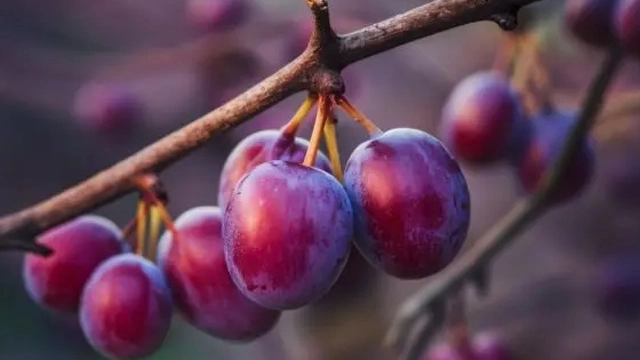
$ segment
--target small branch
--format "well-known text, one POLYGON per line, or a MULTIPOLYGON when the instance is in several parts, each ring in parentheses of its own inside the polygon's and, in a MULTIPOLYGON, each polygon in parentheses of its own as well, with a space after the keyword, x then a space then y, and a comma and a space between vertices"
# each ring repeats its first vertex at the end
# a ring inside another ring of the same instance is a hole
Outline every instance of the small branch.
POLYGON ((479 296, 486 296, 489 291, 489 282, 490 272, 488 266, 484 266, 479 268, 471 277, 472 282, 475 287, 476 291, 479 296))
MULTIPOLYGON (((345 66, 420 38, 473 22, 489 19, 492 14, 503 13, 540 0, 436 0, 402 14, 334 40, 335 45, 329 40, 328 49, 335 47, 336 51, 319 51, 319 47, 310 46, 295 60, 231 101, 152 144, 126 159, 53 197, 18 212, 0 218, 0 242, 12 239, 31 239, 41 232, 76 216, 93 210, 134 190, 131 179, 140 174, 158 172, 200 147, 214 135, 240 124, 295 93, 309 89, 311 80, 319 69, 328 69, 339 72, 345 66)), ((330 29, 328 10, 320 6, 315 11, 312 5, 318 29, 324 29, 318 33, 330 34, 330 29)), ((326 3, 320 0, 313 0, 316 4, 326 3)), ((320 41, 317 46, 322 46, 327 42, 320 41)))
POLYGON ((561 179, 565 176, 567 171, 574 156, 579 150, 584 138, 595 122, 604 102, 604 96, 611 82, 623 59, 623 54, 621 50, 616 47, 610 50, 596 77, 590 87, 590 89, 582 104, 580 113, 578 117, 577 122, 570 134, 569 138, 553 168, 551 175, 547 182, 547 186, 541 191, 539 197, 545 200, 553 196, 561 184, 561 179))
POLYGON ((539 0, 512 0, 508 1, 476 0, 436 0, 417 8, 344 36, 340 40, 340 50, 341 64, 345 66, 377 54, 416 40, 463 25, 484 20, 491 20, 492 15, 502 13, 511 12, 539 0))
POLYGON ((400 360, 416 360, 422 357, 423 348, 415 344, 424 344, 432 337, 437 334, 439 330, 446 322, 446 303, 444 300, 439 301, 433 302, 428 309, 429 317, 425 319, 418 319, 419 321, 410 335, 410 343, 415 345, 406 347, 400 356, 400 360))
POLYGON ((311 47, 313 47, 324 50, 329 46, 335 43, 337 36, 332 28, 330 20, 328 3, 324 0, 306 0, 312 12, 314 19, 314 25, 315 23, 314 31, 311 38, 311 47))
POLYGON ((301 89, 300 75, 305 67, 305 58, 301 57, 262 82, 228 103, 156 142, 130 157, 99 173, 87 180, 49 199, 14 214, 0 218, 0 239, 19 237, 30 238, 47 229, 80 214, 88 212, 106 203, 135 190, 131 180, 141 174, 158 172, 202 145, 212 136, 246 120, 301 89))
POLYGON ((32 240, 22 239, 9 239, 0 243, 0 251, 17 251, 28 252, 44 256, 52 255, 53 251, 51 249, 36 242, 32 240))
MULTIPOLYGON (((572 130, 554 167, 543 189, 532 197, 518 202, 515 207, 475 243, 470 249, 436 276, 420 291, 405 302, 401 307, 386 337, 386 343, 396 348, 415 347, 414 343, 406 340, 416 322, 433 304, 442 302, 448 294, 460 290, 467 281, 471 280, 476 272, 485 268, 502 249, 513 241, 529 225, 546 211, 552 203, 553 196, 567 170, 572 159, 579 150, 580 145, 597 116, 602 104, 604 96, 622 59, 622 53, 616 48, 611 50, 591 85, 582 107, 576 124, 572 130)), ((422 339, 425 343, 419 344, 424 348, 427 339, 422 339)))

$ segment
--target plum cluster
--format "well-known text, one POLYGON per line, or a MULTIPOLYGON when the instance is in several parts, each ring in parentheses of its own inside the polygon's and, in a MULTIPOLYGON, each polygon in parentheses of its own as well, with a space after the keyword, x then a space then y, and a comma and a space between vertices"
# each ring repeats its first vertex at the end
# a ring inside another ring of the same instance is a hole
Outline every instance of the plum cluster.
MULTIPOLYGON (((623 50, 626 55, 636 59, 640 56, 640 0, 567 0, 565 7, 565 23, 573 35, 582 42, 598 48, 617 46, 623 50)), ((609 319, 627 321, 637 319, 640 312, 640 268, 637 262, 637 255, 625 254, 609 259, 596 267, 590 279, 596 308, 609 319)), ((610 164, 613 168, 607 179, 609 183, 608 194, 620 203, 633 206, 638 201, 635 196, 638 180, 638 166, 623 164, 610 164)))
MULTIPOLYGON (((534 193, 542 187, 554 163, 560 155, 564 143, 577 119, 577 112, 565 109, 545 108, 534 114, 528 114, 524 111, 520 96, 513 88, 508 77, 497 71, 483 71, 471 75, 459 83, 453 90, 446 102, 442 112, 441 127, 441 138, 456 157, 470 164, 485 165, 504 160, 514 168, 516 176, 523 191, 528 194, 534 193)), ((556 202, 562 202, 573 198, 582 192, 591 178, 594 170, 594 151, 591 138, 583 140, 579 153, 573 159, 555 197, 556 202)))
POLYGON ((640 0, 567 0, 565 4, 564 21, 569 31, 580 41, 597 48, 604 48, 618 45, 627 55, 637 58, 640 56, 640 23, 638 19, 640 15, 640 0))
MULTIPOLYGON (((505 160, 515 168, 515 172, 522 189, 529 194, 539 190, 560 154, 563 145, 577 119, 577 112, 570 109, 558 109, 553 106, 544 107, 534 114, 524 112, 520 95, 513 89, 509 78, 499 71, 483 71, 470 76, 459 83, 448 98, 442 112, 441 138, 457 158, 471 164, 482 165, 505 160)), ((640 0, 566 0, 564 18, 566 26, 576 38, 587 44, 597 47, 620 46, 628 55, 640 55, 640 44, 637 40, 640 30, 637 19, 640 12, 640 0)), ((589 137, 582 141, 580 149, 570 165, 555 196, 556 202, 563 202, 576 197, 585 189, 593 175, 595 158, 593 140, 589 137)))
MULTIPOLYGON (((43 233, 38 240, 55 251, 47 258, 27 254, 24 265, 25 286, 34 300, 55 312, 78 313, 80 324, 89 343, 108 358, 133 359, 147 356, 159 349, 168 332, 174 307, 195 327, 217 338, 237 342, 251 341, 267 333, 274 327, 283 311, 300 308, 315 302, 327 294, 340 277, 354 248, 375 267, 392 276, 402 279, 420 279, 436 273, 449 264, 462 247, 470 223, 470 197, 465 178, 455 159, 438 139, 420 130, 399 127, 385 132, 369 126, 371 137, 353 151, 343 171, 337 153, 335 138, 327 135, 328 158, 319 148, 319 137, 315 135, 309 141, 295 135, 302 116, 297 115, 281 129, 262 130, 243 139, 230 154, 222 170, 218 195, 218 206, 199 206, 186 211, 174 221, 165 222, 166 231, 159 239, 157 250, 145 257, 140 242, 133 250, 126 240, 128 230, 121 230, 109 220, 95 215, 82 216, 43 233)), ((326 118, 317 117, 314 134, 321 134, 326 118)), ((324 135, 331 133, 332 122, 327 121, 324 135)), ((306 101, 302 108, 308 113, 311 102, 306 101)))
POLYGON ((469 195, 466 182, 458 165, 442 144, 435 137, 415 129, 400 128, 376 133, 354 150, 346 164, 342 184, 336 177, 326 156, 319 151, 313 167, 305 165, 303 158, 308 149, 306 141, 279 130, 265 130, 248 137, 235 148, 224 166, 218 200, 224 210, 222 232, 228 269, 235 284, 248 299, 266 308, 283 311, 298 308, 317 301, 334 285, 344 268, 353 244, 370 263, 392 276, 403 279, 417 279, 431 275, 445 267, 461 248, 469 226, 469 195))
POLYGON ((566 0, 564 16, 566 26, 577 39, 592 46, 602 48, 614 45, 621 46, 625 52, 633 56, 640 56, 640 43, 637 39, 640 35, 640 24, 637 20, 640 13, 640 1, 636 0, 566 0))
POLYGON ((164 276, 158 267, 150 261, 131 252, 131 248, 124 239, 123 233, 111 220, 95 215, 84 215, 54 228, 42 234, 37 240, 54 250, 54 255, 45 258, 30 254, 26 256, 23 268, 23 276, 27 290, 32 298, 46 308, 59 313, 78 314, 82 329, 89 343, 106 356, 122 359, 129 359, 147 356, 161 345, 169 329, 172 311, 172 296, 164 276))

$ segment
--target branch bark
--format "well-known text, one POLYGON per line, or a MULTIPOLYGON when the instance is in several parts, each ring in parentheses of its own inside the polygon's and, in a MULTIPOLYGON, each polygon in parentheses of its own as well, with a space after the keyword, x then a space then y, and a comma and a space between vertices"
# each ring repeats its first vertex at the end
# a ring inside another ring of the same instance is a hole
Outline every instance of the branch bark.
MULTIPOLYGON (((131 179, 138 175, 151 172, 158 172, 198 148, 216 134, 240 124, 293 94, 311 88, 311 80, 319 69, 341 70, 348 65, 415 40, 465 24, 494 18, 494 14, 511 13, 516 9, 540 0, 437 0, 402 14, 364 28, 358 31, 326 41, 311 41, 305 51, 296 59, 272 75, 229 102, 141 150, 137 153, 88 179, 50 198, 18 212, 0 218, 0 247, 17 239, 33 244, 33 238, 39 233, 76 216, 91 211, 134 190, 131 179), (327 52, 323 48, 333 48, 338 50, 327 52)), ((328 24, 328 14, 314 14, 316 19, 326 19, 328 24)), ((328 6, 315 8, 328 12, 328 6)))

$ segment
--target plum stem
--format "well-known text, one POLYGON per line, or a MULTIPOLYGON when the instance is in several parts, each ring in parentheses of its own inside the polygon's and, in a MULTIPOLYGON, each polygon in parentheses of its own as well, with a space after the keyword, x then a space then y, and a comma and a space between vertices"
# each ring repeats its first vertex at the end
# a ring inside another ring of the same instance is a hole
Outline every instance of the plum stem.
MULTIPOLYGON (((175 227, 172 219, 165 205, 168 201, 168 195, 160 179, 154 174, 144 174, 135 178, 131 181, 138 189, 141 195, 141 200, 148 207, 147 212, 151 207, 151 215, 150 219, 151 224, 150 235, 150 247, 155 253, 156 244, 158 236, 158 232, 160 227, 156 222, 160 219, 164 225, 172 234, 173 238, 177 240, 178 236, 178 232, 175 227)), ((146 227, 148 211, 143 219, 138 218, 138 225, 143 221, 146 227)), ((155 256, 152 252, 151 259, 155 256)))
POLYGON ((319 99, 318 109, 316 115, 314 126, 310 140, 310 143, 304 158, 303 164, 307 166, 312 166, 315 162, 320 143, 322 139, 322 135, 325 122, 326 122, 330 104, 326 95, 321 95, 319 99))
POLYGON ((147 256, 151 261, 155 261, 157 248, 157 244, 159 239, 160 229, 162 225, 162 219, 159 213, 158 206, 150 206, 149 225, 149 242, 147 252, 147 256))
POLYGON ((122 234, 123 232, 123 238, 131 247, 135 249, 136 245, 136 238, 134 238, 134 234, 136 233, 138 226, 137 227, 138 221, 137 216, 133 216, 135 217, 124 227, 122 234))
POLYGON ((343 173, 338 146, 336 126, 337 120, 333 111, 329 111, 328 118, 324 126, 324 135, 325 141, 329 155, 330 160, 334 174, 337 180, 342 183, 343 179, 343 173))
POLYGON ((533 64, 532 79, 535 86, 536 96, 539 108, 544 111, 554 110, 555 106, 552 96, 552 86, 550 82, 547 65, 542 58, 540 52, 539 45, 537 44, 533 52, 534 59, 533 60, 533 64))
POLYGON ((178 236, 178 232, 170 215, 164 204, 154 193, 149 193, 145 195, 147 195, 150 202, 151 202, 151 206, 155 207, 157 213, 165 227, 171 232, 173 237, 177 241, 178 236))
POLYGON ((136 221, 137 226, 136 227, 137 232, 136 241, 135 253, 139 255, 144 255, 146 233, 147 231, 147 223, 148 205, 146 201, 141 198, 138 202, 137 206, 136 221))
POLYGON ((372 121, 368 118, 352 104, 349 101, 346 97, 341 95, 335 97, 337 104, 354 120, 360 125, 373 137, 382 134, 381 129, 372 121))
POLYGON ((508 76, 511 76, 512 73, 517 52, 516 49, 516 45, 519 34, 507 33, 504 34, 500 45, 494 58, 492 69, 496 71, 502 72, 508 76))
POLYGON ((291 137, 295 136, 298 130, 300 125, 310 112, 315 105, 317 101, 317 96, 309 94, 302 103, 288 123, 281 128, 281 132, 287 136, 291 137))
POLYGON ((448 300, 449 304, 446 324, 448 332, 449 341, 457 348, 467 346, 469 343, 468 328, 468 321, 465 306, 465 297, 462 291, 458 290, 451 294, 448 300))
POLYGON ((536 95, 531 90, 531 73, 534 66, 534 57, 532 53, 537 45, 531 40, 532 34, 518 34, 516 40, 517 56, 514 62, 511 80, 512 85, 521 95, 524 108, 529 115, 534 114, 538 111, 539 106, 536 95))
POLYGON ((552 87, 550 82, 547 68, 540 54, 540 39, 534 34, 517 34, 518 58, 514 70, 512 81, 513 86, 521 92, 524 98, 525 106, 530 114, 550 110, 555 108, 552 96, 552 87))
MULTIPOLYGON (((509 244, 515 240, 522 231, 552 207, 556 192, 573 158, 580 149, 581 144, 601 109, 604 97, 623 58, 623 53, 617 46, 613 46, 609 51, 607 56, 590 86, 587 95, 583 101, 577 121, 573 127, 543 187, 530 197, 521 200, 500 220, 480 238, 464 253, 442 271, 432 277, 430 282, 403 303, 386 335, 385 341, 387 345, 397 348, 423 349, 429 340, 424 338, 418 344, 410 335, 414 327, 425 327, 417 323, 434 304, 441 302, 450 294, 461 289, 466 283, 472 281, 475 273, 484 268, 509 244)), ((410 355, 401 357, 402 360, 418 360, 422 351, 412 351, 410 355)))

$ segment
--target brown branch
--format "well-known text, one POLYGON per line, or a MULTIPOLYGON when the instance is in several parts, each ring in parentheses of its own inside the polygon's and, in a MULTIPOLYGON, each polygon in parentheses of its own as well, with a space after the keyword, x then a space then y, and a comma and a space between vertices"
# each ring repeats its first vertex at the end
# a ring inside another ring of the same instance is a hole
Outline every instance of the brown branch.
POLYGON ((484 269, 502 249, 516 239, 524 229, 548 210, 553 203, 554 194, 566 173, 573 158, 578 151, 581 143, 594 122, 601 108, 604 96, 622 59, 622 53, 617 48, 611 50, 594 80, 584 101, 576 124, 573 128, 562 151, 553 168, 545 186, 536 194, 530 198, 521 201, 504 217, 475 243, 475 245, 439 274, 435 275, 427 285, 403 304, 387 335, 386 343, 397 348, 408 348, 407 353, 412 355, 402 359, 415 360, 425 346, 426 338, 421 338, 421 343, 406 339, 414 332, 418 332, 427 325, 417 323, 433 304, 440 303, 450 294, 461 289, 466 282, 472 281, 475 273, 484 269))
MULTIPOLYGON (((0 218, 0 239, 31 239, 42 231, 102 205, 126 194, 133 190, 131 179, 140 174, 159 171, 198 148, 216 134, 240 124, 296 92, 309 89, 311 79, 320 68, 338 71, 350 64, 420 38, 472 22, 490 19, 493 14, 508 12, 539 0, 437 0, 407 12, 342 37, 323 37, 323 41, 312 41, 307 49, 295 60, 244 93, 218 108, 107 169, 49 199, 13 214, 0 218), (324 51, 333 48, 337 51, 324 51)), ((329 26, 328 6, 311 6, 314 11, 314 18, 326 23, 317 25, 316 29, 329 26)), ((311 3, 325 3, 316 0, 311 3)))
POLYGON ((470 23, 485 20, 491 20, 492 15, 508 12, 512 12, 514 8, 518 8, 539 1, 539 0, 437 0, 407 12, 349 34, 341 38, 341 64, 345 66, 418 39, 470 23))

